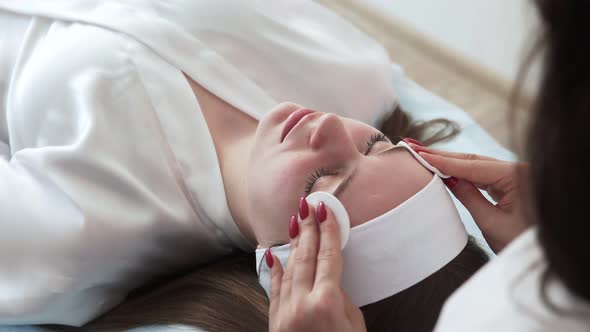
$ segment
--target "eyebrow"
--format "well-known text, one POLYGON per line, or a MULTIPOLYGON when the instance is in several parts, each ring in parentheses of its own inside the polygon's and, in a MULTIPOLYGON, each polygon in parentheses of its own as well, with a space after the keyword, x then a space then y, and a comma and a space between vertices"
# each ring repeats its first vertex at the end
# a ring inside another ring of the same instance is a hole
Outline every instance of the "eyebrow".
MULTIPOLYGON (((339 197, 349 186, 352 180, 355 176, 357 174, 358 168, 355 168, 355 169, 347 178, 343 180, 335 190, 333 193, 334 196, 339 198, 339 197)), ((394 146, 377 154, 377 156, 383 156, 399 148, 399 146, 394 146)))

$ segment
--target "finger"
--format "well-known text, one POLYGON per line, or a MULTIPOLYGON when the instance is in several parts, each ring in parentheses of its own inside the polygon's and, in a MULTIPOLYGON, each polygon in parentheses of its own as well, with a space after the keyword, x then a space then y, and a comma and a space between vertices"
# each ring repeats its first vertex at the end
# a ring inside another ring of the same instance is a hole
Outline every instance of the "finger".
POLYGON ((342 300, 344 303, 344 308, 346 316, 353 325, 355 331, 366 331, 366 327, 363 314, 361 310, 354 304, 352 302, 348 296, 343 291, 342 300))
POLYGON ((338 287, 340 283, 342 271, 342 261, 340 231, 339 226, 335 219, 334 214, 327 208, 323 202, 319 203, 317 209, 317 215, 320 231, 320 237, 319 248, 317 258, 317 267, 314 288, 322 285, 322 283, 332 283, 338 287))
POLYGON ((283 270, 280 262, 278 258, 271 254, 273 265, 270 272, 270 299, 269 316, 272 321, 272 317, 276 317, 281 300, 281 286, 283 275, 283 270))
POLYGON ((297 251, 299 230, 299 223, 296 216, 291 216, 289 221, 290 245, 290 253, 287 262, 282 281, 281 292, 281 301, 287 301, 291 294, 292 289, 293 275, 295 267, 295 256, 297 255, 297 251))
POLYGON ((495 161, 499 161, 499 160, 491 157, 474 154, 468 153, 453 152, 436 149, 431 148, 422 146, 412 143, 408 144, 417 152, 424 152, 437 155, 453 158, 467 160, 480 160, 495 161))
POLYGON ((428 163, 436 168, 443 173, 457 178, 464 179, 470 182, 482 185, 491 185, 496 183, 508 175, 512 173, 514 167, 512 163, 508 162, 484 160, 471 160, 459 159, 432 154, 420 152, 420 156, 425 159, 428 163))
POLYGON ((319 237, 318 230, 318 225, 316 221, 314 209, 307 205, 306 199, 302 199, 300 205, 300 216, 301 220, 300 227, 300 232, 295 257, 295 267, 293 273, 293 280, 292 293, 300 295, 305 295, 312 289, 315 276, 319 237))
POLYGON ((486 198, 473 184, 463 180, 459 180, 456 186, 450 190, 467 209, 480 229, 484 232, 488 231, 490 227, 490 223, 495 219, 498 213, 497 207, 486 198))
POLYGON ((503 200, 503 199, 506 195, 506 192, 502 189, 504 188, 498 188, 495 186, 486 186, 483 188, 479 188, 486 191, 495 202, 499 202, 503 200))
POLYGON ((506 216, 503 212, 504 208, 500 208, 494 205, 486 199, 476 187, 466 181, 461 181, 451 190, 455 195, 469 211, 491 249, 497 253, 518 235, 525 228, 514 227, 514 224, 505 224, 506 216))

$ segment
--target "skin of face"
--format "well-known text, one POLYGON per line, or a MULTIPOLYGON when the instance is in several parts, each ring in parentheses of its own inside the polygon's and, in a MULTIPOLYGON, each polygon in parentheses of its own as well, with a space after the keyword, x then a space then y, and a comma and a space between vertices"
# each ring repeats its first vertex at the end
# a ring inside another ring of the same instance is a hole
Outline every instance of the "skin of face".
POLYGON ((288 242, 288 223, 290 216, 298 213, 299 198, 305 195, 306 184, 309 185, 313 174, 318 172, 323 175, 314 182, 311 192, 322 191, 333 193, 340 187, 338 197, 348 211, 352 227, 370 220, 394 208, 412 196, 432 180, 432 174, 427 170, 405 149, 390 150, 394 145, 387 141, 382 141, 378 130, 364 123, 332 114, 315 111, 302 118, 281 143, 281 135, 288 117, 303 106, 291 103, 282 103, 262 118, 258 125, 248 160, 244 181, 246 188, 248 202, 247 206, 249 223, 260 248, 288 242), (346 189, 342 190, 342 182, 347 182, 346 189))

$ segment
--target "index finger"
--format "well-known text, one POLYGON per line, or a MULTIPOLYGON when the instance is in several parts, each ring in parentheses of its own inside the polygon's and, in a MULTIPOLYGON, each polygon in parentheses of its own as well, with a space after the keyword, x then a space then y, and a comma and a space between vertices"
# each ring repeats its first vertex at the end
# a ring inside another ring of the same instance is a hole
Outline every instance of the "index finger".
POLYGON ((317 209, 318 220, 320 223, 320 242, 318 251, 316 275, 314 286, 315 287, 324 283, 333 283, 338 286, 340 285, 341 277, 343 266, 343 260, 341 250, 341 243, 339 226, 335 219, 334 214, 327 208, 323 202, 319 202, 317 209))
POLYGON ((418 154, 429 163, 443 173, 454 177, 464 179, 470 182, 485 185, 492 185, 509 175, 514 171, 515 163, 493 160, 472 160, 460 159, 421 152, 418 154))
POLYGON ((496 161, 500 161, 498 159, 486 156, 469 153, 453 152, 436 149, 431 148, 422 146, 412 143, 408 144, 418 153, 423 152, 448 157, 467 160, 479 160, 496 161))
POLYGON ((306 206, 309 212, 307 216, 299 214, 301 219, 300 228, 300 232, 296 251, 291 253, 294 258, 293 280, 292 291, 295 296, 302 296, 312 289, 316 271, 318 246, 319 236, 318 231, 318 227, 313 207, 309 206, 306 199, 302 199, 300 204, 306 206))

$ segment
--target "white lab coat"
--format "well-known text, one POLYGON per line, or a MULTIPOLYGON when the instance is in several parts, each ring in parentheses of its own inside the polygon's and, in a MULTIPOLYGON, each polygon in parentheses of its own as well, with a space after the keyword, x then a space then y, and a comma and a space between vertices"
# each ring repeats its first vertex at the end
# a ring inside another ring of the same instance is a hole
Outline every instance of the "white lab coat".
POLYGON ((231 253, 234 249, 253 250, 235 224, 229 212, 214 146, 198 103, 182 72, 232 105, 257 119, 281 101, 291 101, 327 112, 334 112, 372 123, 396 102, 391 83, 392 67, 384 49, 339 16, 310 1, 181 0, 177 1, 135 0, 0 0, 0 325, 51 323, 81 325, 113 307, 133 288, 158 275, 179 270, 231 253))
POLYGON ((517 238, 490 263, 485 266, 465 284, 450 297, 444 307, 434 332, 476 331, 481 332, 530 332, 566 332, 590 331, 590 304, 573 295, 560 281, 552 279, 546 290, 549 301, 561 311, 555 311, 548 307, 541 296, 541 280, 547 264, 537 238, 537 228, 531 228, 517 238))

